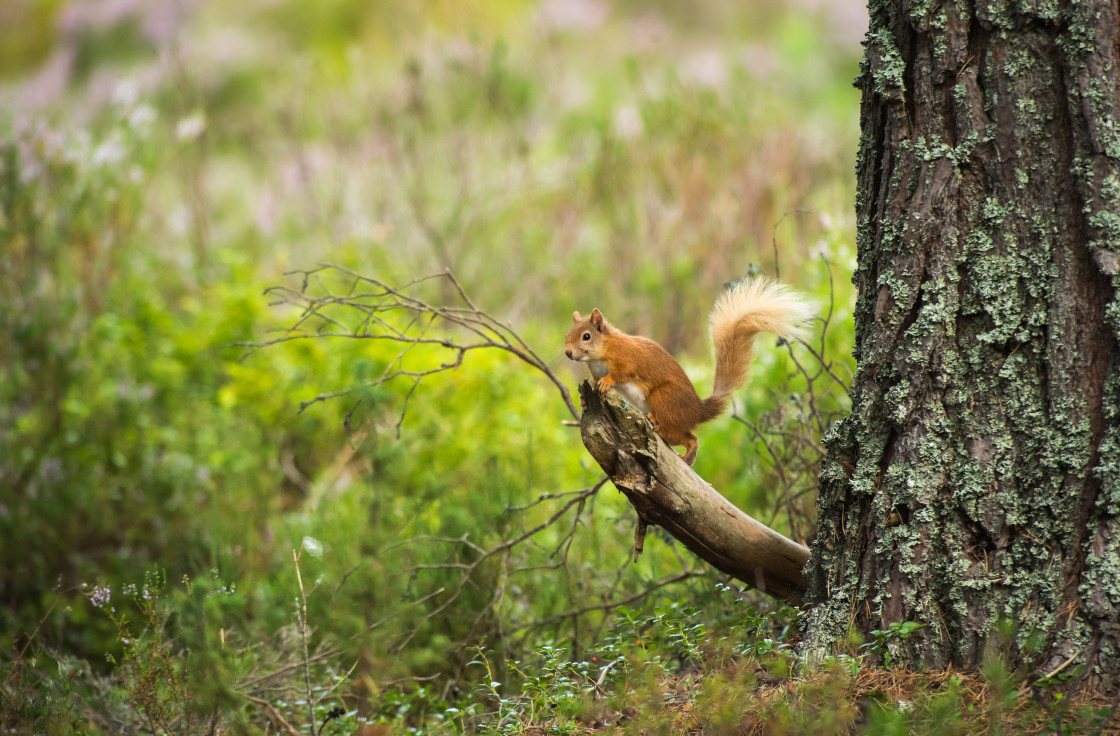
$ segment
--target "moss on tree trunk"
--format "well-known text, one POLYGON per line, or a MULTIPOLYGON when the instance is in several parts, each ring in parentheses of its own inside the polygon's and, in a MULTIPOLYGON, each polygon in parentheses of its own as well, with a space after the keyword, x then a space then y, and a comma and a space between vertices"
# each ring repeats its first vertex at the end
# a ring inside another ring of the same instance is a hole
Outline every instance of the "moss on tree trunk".
POLYGON ((820 490, 819 529, 807 571, 810 604, 805 647, 826 652, 852 628, 865 633, 901 620, 928 624, 893 651, 894 660, 920 666, 972 666, 992 654, 1045 672, 1084 665, 1094 684, 1112 690, 1120 685, 1120 223, 1120 131, 1117 6, 1109 3, 917 3, 871 0, 866 59, 856 85, 863 91, 858 177, 857 368, 852 414, 830 432, 820 490))

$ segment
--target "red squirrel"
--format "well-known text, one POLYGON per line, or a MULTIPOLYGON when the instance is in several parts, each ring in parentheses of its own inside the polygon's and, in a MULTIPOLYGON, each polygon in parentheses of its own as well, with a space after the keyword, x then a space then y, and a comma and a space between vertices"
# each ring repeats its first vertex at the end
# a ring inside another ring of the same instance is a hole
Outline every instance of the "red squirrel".
POLYGON ((752 360, 754 337, 761 331, 773 333, 787 340, 798 338, 813 315, 811 305, 793 289, 763 276, 739 281, 726 290, 716 302, 709 319, 709 330, 714 347, 716 364, 713 394, 702 401, 681 366, 661 345, 647 338, 625 334, 608 323, 597 308, 586 319, 577 312, 573 313, 574 324, 565 338, 565 353, 571 360, 587 363, 601 393, 614 386, 627 401, 647 415, 655 430, 670 446, 685 446, 684 461, 691 466, 699 449, 694 427, 722 415, 732 393, 745 385, 752 360))

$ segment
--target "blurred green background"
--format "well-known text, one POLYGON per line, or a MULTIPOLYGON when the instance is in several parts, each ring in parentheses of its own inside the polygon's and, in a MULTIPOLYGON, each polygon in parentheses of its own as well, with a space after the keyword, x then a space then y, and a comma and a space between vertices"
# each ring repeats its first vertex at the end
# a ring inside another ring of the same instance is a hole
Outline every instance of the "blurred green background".
MULTIPOLYGON (((629 561, 634 521, 625 499, 608 484, 548 528, 479 564, 461 594, 443 608, 476 550, 455 542, 410 541, 419 538, 466 539, 486 551, 547 521, 572 497, 547 497, 593 486, 600 476, 547 377, 500 353, 471 353, 461 369, 422 381, 365 388, 401 351, 375 340, 303 340, 251 352, 236 344, 268 341, 298 316, 263 293, 272 285, 303 286, 290 272, 332 262, 396 285, 451 268, 476 304, 518 332, 572 388, 585 376, 561 354, 572 311, 599 307, 619 328, 656 339, 677 354, 706 396, 712 376, 705 318, 723 283, 760 269, 812 294, 832 320, 820 348, 842 378, 849 362, 855 148, 858 137, 857 65, 867 16, 858 2, 705 3, 570 1, 252 0, 5 0, 0 7, 0 544, 0 682, 13 723, 80 723, 97 732, 136 714, 143 664, 166 654, 181 675, 196 667, 194 698, 234 710, 250 676, 291 656, 299 588, 292 551, 299 550, 313 648, 325 653, 316 676, 330 679, 354 665, 342 688, 348 708, 375 714, 385 692, 414 693, 422 682, 449 702, 471 677, 470 646, 482 641, 508 659, 552 638, 577 652, 593 649, 612 601, 673 599, 716 609, 713 575, 666 539, 651 539, 638 565, 629 561), (124 630, 145 631, 146 656, 130 653, 124 630), (301 402, 340 390, 348 394, 300 410, 301 402), (164 606, 145 618, 144 589, 164 606), (93 589, 110 591, 110 603, 89 600, 93 589)), ((697 470, 736 505, 803 541, 811 539, 815 442, 845 406, 842 386, 798 369, 787 350, 766 338, 751 383, 729 416, 703 427, 697 470)), ((415 371, 438 365, 442 357, 420 352, 406 359, 415 371)), ((423 292, 433 302, 454 302, 454 293, 434 285, 423 292)))

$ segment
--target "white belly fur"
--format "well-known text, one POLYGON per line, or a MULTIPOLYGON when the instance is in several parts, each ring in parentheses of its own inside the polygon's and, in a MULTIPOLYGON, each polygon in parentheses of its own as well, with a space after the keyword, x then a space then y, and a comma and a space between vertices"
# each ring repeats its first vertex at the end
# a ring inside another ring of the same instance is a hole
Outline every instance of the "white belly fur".
MULTIPOLYGON (((623 397, 629 403, 644 414, 649 414, 649 408, 646 396, 636 384, 632 383, 618 383, 613 386, 623 397)), ((607 365, 605 361, 589 361, 588 365, 592 374, 597 381, 608 373, 607 365)))
POLYGON ((640 390, 636 384, 630 383, 625 383, 621 384, 615 384, 614 386, 630 404, 639 410, 644 414, 648 414, 650 410, 644 393, 640 390))

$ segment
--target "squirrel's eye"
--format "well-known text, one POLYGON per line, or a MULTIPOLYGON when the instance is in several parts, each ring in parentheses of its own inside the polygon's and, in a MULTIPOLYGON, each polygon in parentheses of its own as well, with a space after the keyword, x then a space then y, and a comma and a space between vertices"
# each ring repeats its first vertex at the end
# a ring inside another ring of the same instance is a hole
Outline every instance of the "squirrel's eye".
POLYGON ((586 341, 591 339, 591 334, 588 332, 584 332, 586 333, 583 333, 582 339, 586 341))

